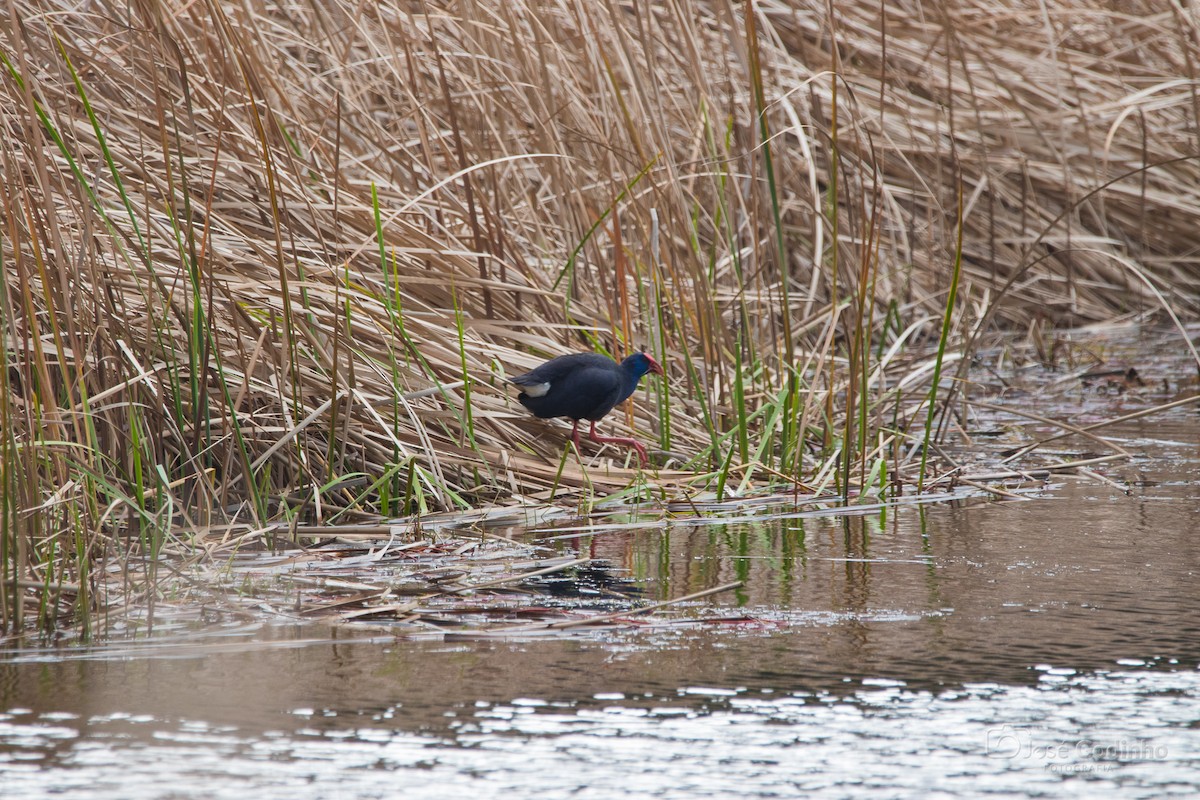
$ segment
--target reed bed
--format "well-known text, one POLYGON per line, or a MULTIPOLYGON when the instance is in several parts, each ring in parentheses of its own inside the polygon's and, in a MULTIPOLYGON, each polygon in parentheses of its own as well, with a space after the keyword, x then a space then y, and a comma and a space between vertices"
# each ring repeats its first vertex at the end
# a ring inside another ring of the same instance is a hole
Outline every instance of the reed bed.
POLYGON ((563 490, 668 497, 710 490, 719 497, 765 483, 815 484, 843 494, 923 479, 927 448, 980 334, 1152 314, 1193 317, 1200 307, 1197 255, 1200 22, 1179 4, 1071 2, 816 3, 324 2, 10 2, 0 25, 4 371, 0 371, 1 626, 55 625, 66 585, 79 623, 104 603, 102 577, 132 553, 149 556, 121 579, 153 586, 161 548, 188 542, 188 531, 233 520, 324 523, 546 500, 563 490), (654 439, 659 469, 640 471, 620 453, 565 450, 562 426, 529 418, 504 380, 552 355, 589 348, 620 355, 644 346, 668 371, 602 424, 654 439))

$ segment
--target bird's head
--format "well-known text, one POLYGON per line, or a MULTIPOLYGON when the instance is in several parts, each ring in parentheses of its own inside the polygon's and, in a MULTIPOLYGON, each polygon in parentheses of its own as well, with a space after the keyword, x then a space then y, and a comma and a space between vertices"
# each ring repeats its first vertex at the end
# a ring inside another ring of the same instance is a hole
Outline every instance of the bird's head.
POLYGON ((647 373, 660 375, 664 375, 663 369, 657 361, 647 354, 643 352, 637 352, 624 359, 622 366, 632 373, 639 379, 647 373))

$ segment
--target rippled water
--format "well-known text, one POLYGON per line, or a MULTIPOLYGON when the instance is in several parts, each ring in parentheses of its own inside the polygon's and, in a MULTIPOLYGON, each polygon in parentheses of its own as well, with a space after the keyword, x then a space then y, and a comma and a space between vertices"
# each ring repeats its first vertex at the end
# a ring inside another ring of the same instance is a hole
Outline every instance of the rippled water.
POLYGON ((1044 667, 1038 686, 972 684, 938 693, 908 689, 888 681, 856 680, 841 693, 785 693, 690 687, 663 701, 598 694, 582 700, 552 702, 534 697, 450 707, 436 731, 406 724, 404 708, 279 709, 279 727, 263 729, 205 720, 214 712, 181 717, 112 713, 87 716, 11 711, 0 725, 0 737, 7 741, 3 797, 45 797, 52 793, 101 798, 172 797, 238 798, 349 797, 663 797, 1029 796, 1132 797, 1194 796, 1198 770, 1194 673, 1125 668, 1077 676, 1068 669, 1044 667))
POLYGON ((652 596, 672 597, 741 578, 745 588, 704 601, 725 607, 720 621, 514 639, 397 641, 381 627, 278 624, 263 620, 165 626, 152 638, 115 639, 90 648, 16 649, 0 652, 0 798, 114 798, 630 797, 1191 797, 1200 785, 1200 417, 1187 410, 1121 428, 1124 445, 1140 457, 1105 471, 1135 485, 1129 496, 1086 478, 1061 478, 1035 502, 966 501, 856 517, 620 530, 556 542, 564 552, 603 558, 652 596))

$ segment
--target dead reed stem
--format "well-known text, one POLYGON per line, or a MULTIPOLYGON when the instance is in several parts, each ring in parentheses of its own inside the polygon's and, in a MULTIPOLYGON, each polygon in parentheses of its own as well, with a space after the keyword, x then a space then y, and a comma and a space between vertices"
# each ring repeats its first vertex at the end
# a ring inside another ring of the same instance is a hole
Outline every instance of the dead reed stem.
MULTIPOLYGON (((20 580, 80 586, 80 608, 91 608, 89 568, 137 546, 155 553, 181 525, 208 526, 242 513, 255 520, 430 512, 573 489, 653 489, 640 474, 606 458, 560 461, 562 426, 533 420, 513 401, 504 379, 564 350, 651 348, 671 380, 604 424, 632 428, 693 460, 683 467, 723 478, 720 465, 749 460, 745 477, 818 473, 839 454, 867 459, 878 429, 911 421, 902 386, 907 359, 880 360, 869 351, 937 337, 961 196, 963 284, 954 311, 954 345, 983 324, 1075 323, 1166 306, 1192 316, 1200 306, 1195 236, 1200 210, 1198 26, 1182 7, 1137 1, 1117 13, 1093 0, 1053 6, 1029 2, 778 3, 350 2, 94 2, 74 10, 46 0, 9 0, 0 23, 0 243, 5 369, 0 377, 1 563, 20 580), (855 420, 845 419, 847 390, 853 389, 855 420), (864 453, 841 449, 852 432, 864 453)), ((17 620, 24 603, 4 592, 0 620, 17 620)))

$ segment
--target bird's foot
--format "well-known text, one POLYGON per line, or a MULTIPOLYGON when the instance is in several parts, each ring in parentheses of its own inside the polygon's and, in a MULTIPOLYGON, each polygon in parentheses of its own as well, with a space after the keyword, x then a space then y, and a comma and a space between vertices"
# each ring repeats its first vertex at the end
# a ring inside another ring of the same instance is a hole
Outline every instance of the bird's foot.
POLYGON ((593 429, 589 438, 593 441, 599 443, 618 444, 627 446, 633 449, 637 452, 640 459, 640 466, 645 467, 649 462, 648 454, 644 446, 637 439, 622 437, 606 437, 598 435, 593 429))

